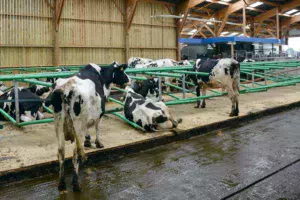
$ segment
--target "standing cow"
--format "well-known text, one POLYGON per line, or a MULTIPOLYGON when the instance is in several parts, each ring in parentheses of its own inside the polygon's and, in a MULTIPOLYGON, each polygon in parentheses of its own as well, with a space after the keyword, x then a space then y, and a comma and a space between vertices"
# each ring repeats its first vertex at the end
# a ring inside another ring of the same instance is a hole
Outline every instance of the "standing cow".
POLYGON ((64 174, 65 142, 69 140, 75 143, 73 158, 73 162, 74 170, 72 183, 74 191, 80 191, 81 189, 78 181, 79 159, 85 160, 86 156, 83 150, 82 141, 83 135, 85 135, 85 146, 90 147, 90 137, 88 133, 88 128, 95 125, 96 129, 96 147, 101 148, 104 146, 100 143, 100 118, 104 115, 106 99, 109 96, 112 83, 119 85, 123 85, 131 80, 129 78, 124 71, 128 65, 119 65, 115 62, 107 67, 102 68, 93 63, 89 64, 79 71, 75 76, 65 79, 58 79, 55 84, 52 96, 52 104, 54 108, 55 129, 58 140, 58 157, 60 165, 60 169, 58 190, 61 191, 66 190, 66 186, 64 174))
MULTIPOLYGON (((240 73, 239 74, 240 65, 237 61, 233 59, 226 58, 224 59, 211 59, 203 61, 201 59, 197 59, 194 67, 194 71, 199 72, 205 72, 210 74, 209 76, 199 75, 195 76, 191 76, 196 86, 196 90, 197 96, 200 96, 200 88, 204 89, 202 93, 205 97, 207 87, 215 84, 220 87, 225 88, 232 103, 232 107, 231 112, 229 116, 238 116, 239 112, 239 106, 238 108, 239 101, 238 97, 239 93, 238 85, 240 73)), ((201 108, 206 108, 206 103, 204 98, 202 102, 201 108)), ((199 108, 201 100, 198 100, 194 108, 199 108)))
POLYGON ((125 101, 124 110, 125 117, 129 120, 136 123, 147 131, 155 131, 165 129, 169 129, 176 128, 181 121, 181 119, 175 120, 170 115, 168 107, 162 102, 155 102, 149 99, 145 99, 142 95, 135 93, 133 89, 129 87, 126 87, 126 91, 127 93, 125 101))

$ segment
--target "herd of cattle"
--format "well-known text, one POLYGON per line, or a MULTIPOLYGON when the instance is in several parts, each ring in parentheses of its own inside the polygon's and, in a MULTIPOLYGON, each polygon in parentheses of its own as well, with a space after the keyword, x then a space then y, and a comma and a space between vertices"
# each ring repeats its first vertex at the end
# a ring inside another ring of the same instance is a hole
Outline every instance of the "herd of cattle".
MULTIPOLYGON (((80 186, 78 180, 79 160, 85 161, 86 157, 82 146, 91 147, 91 138, 88 132, 89 128, 95 126, 96 132, 95 144, 98 149, 103 147, 100 141, 100 127, 101 119, 105 112, 105 105, 113 84, 121 86, 126 86, 126 95, 124 109, 124 114, 127 119, 136 123, 148 131, 153 131, 176 128, 182 119, 173 119, 168 108, 163 102, 158 100, 158 79, 150 77, 146 80, 140 83, 132 84, 130 78, 125 72, 126 67, 141 68, 179 66, 190 65, 189 61, 177 62, 171 59, 154 60, 141 58, 130 58, 128 64, 119 64, 115 62, 107 67, 101 67, 95 64, 90 63, 73 76, 68 78, 48 79, 46 81, 52 83, 52 87, 50 88, 44 86, 32 85, 26 88, 18 88, 19 93, 19 98, 24 100, 29 99, 37 101, 23 102, 22 100, 19 104, 20 121, 28 121, 43 118, 43 104, 49 105, 53 105, 54 115, 55 129, 58 140, 58 157, 60 165, 59 183, 58 188, 61 192, 66 189, 64 173, 65 145, 65 141, 75 142, 73 160, 74 170, 72 183, 74 192, 80 190, 80 186)), ((230 116, 238 116, 239 111, 238 104, 238 97, 239 63, 233 59, 205 60, 197 59, 194 67, 194 71, 199 72, 207 72, 211 76, 195 75, 188 76, 196 86, 196 92, 199 97, 201 88, 203 95, 206 95, 206 88, 212 85, 212 84, 227 90, 232 106, 230 116)), ((0 108, 16 118, 15 103, 0 101, 0 108)), ((14 100, 15 96, 14 89, 6 92, 0 92, 0 100, 14 100)), ((198 100, 195 107, 200 108, 200 100, 198 100)), ((0 83, 1 90, 5 89, 4 83, 0 83)), ((205 108, 205 100, 203 100, 201 107, 205 108)), ((168 77, 164 77, 164 81, 169 82, 168 77)), ((0 119, 4 121, 4 117, 0 115, 0 119)), ((59 71, 65 71, 68 69, 63 68, 59 71)))

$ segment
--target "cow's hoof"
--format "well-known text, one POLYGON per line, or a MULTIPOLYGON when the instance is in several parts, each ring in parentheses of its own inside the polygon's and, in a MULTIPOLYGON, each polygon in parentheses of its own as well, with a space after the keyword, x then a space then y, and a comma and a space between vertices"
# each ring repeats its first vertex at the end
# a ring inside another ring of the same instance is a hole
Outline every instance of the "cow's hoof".
POLYGON ((87 138, 84 142, 84 147, 87 147, 88 148, 92 146, 90 140, 87 140, 87 138))
POLYGON ((183 119, 182 118, 178 118, 177 121, 178 125, 180 123, 182 123, 183 119))
POLYGON ((97 140, 95 142, 97 148, 104 148, 104 145, 100 142, 97 140))
POLYGON ((234 112, 231 112, 229 116, 229 117, 233 117, 236 116, 234 112))
POLYGON ((199 105, 195 105, 194 108, 199 108, 200 106, 199 105))
POLYGON ((73 192, 78 192, 82 191, 82 189, 80 185, 78 184, 73 184, 73 192))
POLYGON ((201 108, 206 108, 206 107, 205 103, 204 106, 202 103, 201 108))
POLYGON ((61 192, 66 191, 67 187, 66 186, 66 182, 64 181, 60 181, 58 185, 58 190, 61 192))

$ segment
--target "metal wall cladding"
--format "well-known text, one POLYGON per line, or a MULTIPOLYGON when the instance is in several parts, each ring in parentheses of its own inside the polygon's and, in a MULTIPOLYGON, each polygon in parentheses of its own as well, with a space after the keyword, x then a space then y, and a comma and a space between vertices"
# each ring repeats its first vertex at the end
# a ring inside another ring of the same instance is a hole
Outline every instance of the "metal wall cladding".
MULTIPOLYGON (((125 63, 125 41, 124 18, 121 12, 125 13, 125 0, 66 0, 62 15, 60 22, 59 34, 60 54, 60 65, 80 65, 92 62, 101 64, 104 63, 110 63, 115 60, 121 63, 125 63)), ((54 4, 54 0, 0 0, 0 66, 5 67, 28 66, 51 66, 53 58, 53 38, 54 28, 52 19, 53 15, 53 11, 50 6, 54 4)), ((168 57, 176 59, 176 25, 175 20, 166 18, 162 19, 156 18, 151 18, 151 16, 165 14, 169 14, 168 10, 164 5, 144 2, 139 2, 137 6, 129 34, 129 40, 130 56, 137 56, 142 55, 149 58, 158 59, 168 57)))

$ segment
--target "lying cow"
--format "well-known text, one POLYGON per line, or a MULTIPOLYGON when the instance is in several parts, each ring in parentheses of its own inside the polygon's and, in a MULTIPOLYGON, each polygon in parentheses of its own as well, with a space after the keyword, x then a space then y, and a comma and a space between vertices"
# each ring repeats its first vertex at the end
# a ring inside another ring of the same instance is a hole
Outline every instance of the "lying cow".
POLYGON ((95 64, 89 64, 79 71, 75 76, 64 79, 58 79, 55 84, 51 99, 54 110, 54 117, 56 134, 58 139, 58 158, 60 165, 59 181, 58 190, 61 191, 66 190, 66 186, 64 174, 65 140, 76 143, 73 156, 73 162, 74 170, 72 183, 74 192, 81 190, 78 180, 79 158, 85 160, 86 156, 83 150, 82 141, 83 135, 85 135, 85 140, 84 144, 87 148, 91 146, 90 139, 88 132, 88 128, 95 125, 96 129, 96 138, 95 142, 97 148, 102 148, 103 146, 100 142, 100 118, 104 115, 106 99, 107 99, 110 92, 111 84, 123 85, 131 80, 129 78, 124 71, 128 65, 119 65, 115 62, 107 67, 102 68, 95 64))
MULTIPOLYGON (((167 67, 182 66, 191 65, 189 61, 185 60, 185 61, 178 62, 172 59, 170 59, 166 58, 168 59, 163 59, 154 61, 147 64, 139 64, 134 67, 137 68, 145 68, 162 67, 167 67)), ((169 84, 173 81, 171 80, 175 80, 174 78, 166 77, 163 78, 165 83, 169 83, 169 84)), ((169 86, 167 86, 167 92, 169 92, 171 91, 169 86)))
POLYGON ((0 82, 0 91, 4 91, 7 87, 5 85, 1 80, 0 82))
POLYGON ((142 65, 149 63, 153 61, 152 59, 143 58, 135 57, 131 57, 128 61, 128 66, 134 68, 139 64, 142 65))
MULTIPOLYGON (((199 72, 205 72, 210 74, 209 76, 199 75, 195 76, 191 76, 196 86, 196 90, 197 96, 200 96, 200 89, 202 86, 204 97, 206 94, 206 88, 214 84, 227 90, 229 97, 232 103, 232 107, 231 112, 229 116, 238 116, 239 112, 239 108, 238 105, 239 101, 238 97, 239 95, 238 84, 240 73, 239 74, 240 65, 236 60, 227 58, 225 59, 218 59, 220 60, 211 59, 203 61, 201 59, 197 59, 194 67, 194 71, 199 72)), ((201 108, 205 108, 206 103, 204 98, 202 102, 201 108)), ((200 100, 198 100, 194 108, 199 108, 200 104, 200 100)))
MULTIPOLYGON (((69 69, 65 67, 61 67, 60 69, 56 69, 55 72, 62 72, 71 71, 69 69)), ((47 77, 46 82, 53 83, 51 84, 56 83, 54 82, 58 79, 56 78, 48 78, 47 77)))
POLYGON ((129 120, 137 124, 142 127, 147 131, 155 131, 165 129, 169 129, 176 128, 181 121, 181 119, 175 120, 170 115, 168 107, 162 102, 153 102, 152 100, 146 99, 141 95, 134 92, 132 88, 126 86, 126 91, 127 93, 125 101, 124 110, 125 117, 129 120))
POLYGON ((50 88, 46 86, 37 85, 35 84, 31 84, 28 88, 31 92, 39 96, 42 96, 50 91, 50 88))
POLYGON ((145 98, 146 98, 150 99, 155 102, 159 101, 159 85, 158 78, 150 78, 141 82, 135 82, 134 86, 133 87, 134 92, 135 92, 141 95, 145 98))
MULTIPOLYGON (((39 111, 42 106, 42 102, 41 98, 31 92, 27 89, 23 88, 18 88, 18 95, 19 99, 25 100, 28 99, 32 100, 36 100, 37 101, 23 102, 19 102, 19 113, 20 121, 22 122, 26 122, 39 119, 43 119, 44 117, 39 111)), ((15 102, 0 102, 0 108, 2 109, 16 119, 15 102)), ((15 94, 14 90, 13 90, 0 94, 0 100, 15 100, 15 94)), ((4 116, 0 115, 0 120, 5 120, 4 116)))

